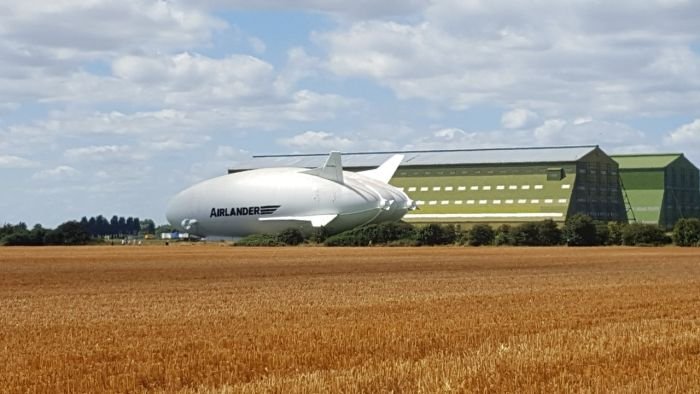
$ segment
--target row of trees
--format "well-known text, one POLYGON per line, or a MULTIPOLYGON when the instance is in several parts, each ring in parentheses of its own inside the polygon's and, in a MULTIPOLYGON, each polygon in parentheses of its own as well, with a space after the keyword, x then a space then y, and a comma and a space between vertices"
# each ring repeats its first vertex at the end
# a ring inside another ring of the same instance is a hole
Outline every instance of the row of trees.
POLYGON ((83 217, 80 221, 80 223, 92 237, 104 236, 121 237, 130 235, 147 234, 154 234, 156 226, 152 220, 146 219, 142 221, 137 217, 131 217, 125 218, 114 215, 109 221, 101 214, 96 217, 83 217))
POLYGON ((491 245, 534 246, 554 246, 558 245, 579 246, 622 245, 663 245, 673 243, 680 246, 700 246, 700 219, 682 219, 676 224, 671 238, 657 225, 636 223, 628 224, 613 222, 597 222, 586 215, 578 214, 570 217, 561 228, 553 220, 525 223, 515 226, 505 224, 496 228, 483 224, 478 224, 465 231, 453 225, 444 225, 432 224, 418 227, 402 222, 363 226, 338 234, 329 236, 321 228, 306 238, 298 229, 290 229, 278 234, 260 234, 244 238, 236 245, 261 246, 295 245, 306 242, 334 246, 402 245, 407 246, 458 244, 474 246, 491 245))
POLYGON ((55 229, 44 228, 38 223, 30 230, 26 224, 21 222, 15 225, 11 224, 4 224, 0 229, 0 245, 25 245, 30 246, 53 245, 81 245, 96 242, 106 235, 116 237, 133 236, 141 234, 154 234, 156 230, 155 223, 151 219, 128 218, 113 216, 109 222, 101 215, 88 219, 84 217, 79 221, 69 221, 61 224, 55 229))
POLYGON ((55 229, 48 229, 44 228, 39 224, 35 225, 30 231, 25 223, 20 223, 16 225, 6 224, 0 229, 0 245, 15 246, 21 245, 28 246, 57 245, 84 245, 91 242, 91 236, 78 221, 69 221, 60 225, 55 229))

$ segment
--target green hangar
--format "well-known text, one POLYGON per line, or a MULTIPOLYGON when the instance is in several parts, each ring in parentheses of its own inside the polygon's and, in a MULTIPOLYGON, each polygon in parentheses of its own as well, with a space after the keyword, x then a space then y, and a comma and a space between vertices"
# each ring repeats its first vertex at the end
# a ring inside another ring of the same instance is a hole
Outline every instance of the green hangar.
MULTIPOLYGON (((344 168, 353 172, 376 167, 394 154, 403 154, 405 159, 389 183, 400 188, 417 203, 418 209, 407 214, 403 220, 415 223, 513 223, 551 219, 560 223, 573 213, 585 213, 596 219, 606 221, 626 221, 627 215, 618 176, 618 164, 597 146, 554 147, 414 151, 386 152, 345 153, 342 157, 344 168)), ((303 167, 310 168, 322 166, 328 154, 303 154, 299 155, 271 155, 255 156, 249 161, 229 170, 229 173, 264 167, 303 167)))
POLYGON ((630 206, 627 219, 631 222, 635 221, 646 223, 657 224, 664 228, 672 228, 678 219, 690 217, 700 217, 700 196, 699 173, 698 168, 681 153, 674 154, 649 154, 617 155, 611 156, 618 164, 623 191, 630 206))

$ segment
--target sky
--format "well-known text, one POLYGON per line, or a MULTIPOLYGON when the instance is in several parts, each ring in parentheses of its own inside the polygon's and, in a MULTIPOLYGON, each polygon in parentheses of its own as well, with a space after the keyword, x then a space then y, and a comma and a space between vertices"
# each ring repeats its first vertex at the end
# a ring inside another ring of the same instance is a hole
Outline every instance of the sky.
POLYGON ((442 149, 595 144, 609 153, 681 152, 700 166, 700 2, 689 0, 520 0, 260 0, 256 1, 228 0, 88 0, 18 1, 0 0, 0 223, 40 223, 49 227, 84 216, 135 216, 165 223, 165 206, 175 193, 201 180, 225 174, 227 169, 254 154, 419 149, 442 149))

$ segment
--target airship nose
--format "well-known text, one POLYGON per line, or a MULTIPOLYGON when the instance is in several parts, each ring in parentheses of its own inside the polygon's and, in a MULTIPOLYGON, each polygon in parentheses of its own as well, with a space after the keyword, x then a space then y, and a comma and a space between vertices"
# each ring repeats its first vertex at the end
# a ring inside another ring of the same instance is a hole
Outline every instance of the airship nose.
POLYGON ((186 218, 186 212, 184 212, 185 205, 181 194, 178 194, 170 201, 166 209, 166 218, 170 225, 180 231, 184 230, 182 223, 186 218))

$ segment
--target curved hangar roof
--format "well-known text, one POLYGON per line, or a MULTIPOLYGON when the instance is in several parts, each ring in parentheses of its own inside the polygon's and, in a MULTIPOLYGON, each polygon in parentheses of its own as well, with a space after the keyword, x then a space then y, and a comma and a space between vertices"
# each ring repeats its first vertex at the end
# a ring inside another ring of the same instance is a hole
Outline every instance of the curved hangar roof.
MULTIPOLYGON (((595 145, 585 146, 510 148, 485 149, 443 150, 368 152, 342 153, 343 166, 347 168, 377 167, 394 154, 405 154, 402 166, 451 165, 474 164, 542 163, 576 162, 599 148, 595 145)), ((252 169, 274 167, 298 167, 313 168, 323 165, 329 153, 317 154, 261 155, 253 156, 250 160, 242 162, 229 170, 230 173, 252 169)))

